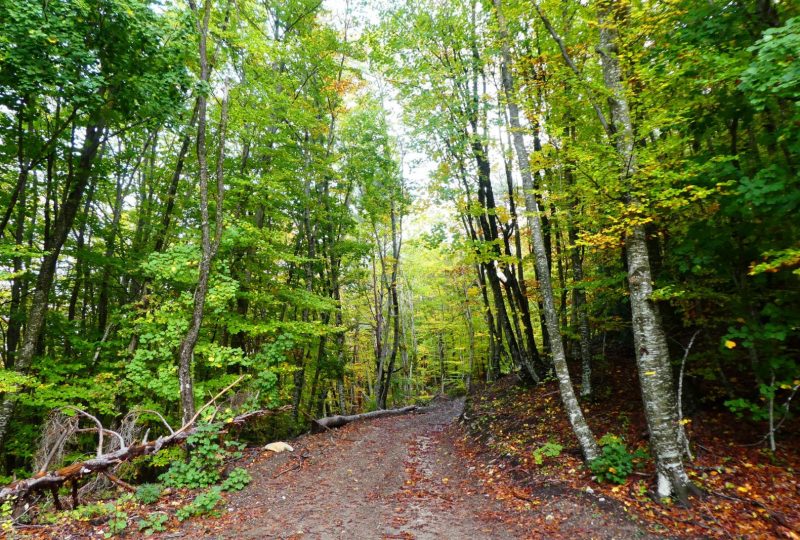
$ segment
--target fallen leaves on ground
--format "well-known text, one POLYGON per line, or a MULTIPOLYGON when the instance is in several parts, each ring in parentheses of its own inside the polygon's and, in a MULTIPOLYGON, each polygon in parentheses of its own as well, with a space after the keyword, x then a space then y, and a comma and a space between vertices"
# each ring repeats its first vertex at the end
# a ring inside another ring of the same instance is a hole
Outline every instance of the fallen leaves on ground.
MULTIPOLYGON (((466 415, 469 434, 461 439, 461 450, 466 457, 478 463, 490 463, 478 468, 485 483, 522 507, 538 504, 541 499, 532 495, 549 486, 579 491, 601 503, 614 504, 652 533, 689 538, 777 538, 800 539, 800 481, 797 472, 800 468, 800 436, 788 429, 782 434, 781 445, 774 455, 759 446, 747 445, 763 436, 762 426, 751 425, 725 411, 701 412, 685 423, 696 456, 687 466, 690 477, 707 495, 691 499, 691 507, 685 508, 671 501, 655 501, 653 495, 655 478, 653 462, 649 460, 644 469, 636 471, 621 485, 598 483, 582 462, 580 450, 561 405, 556 382, 531 387, 521 386, 515 376, 510 377, 476 391, 470 400, 466 415), (564 449, 558 457, 544 457, 537 466, 534 451, 549 442, 561 444, 564 449)), ((636 384, 619 368, 610 384, 619 390, 581 405, 596 437, 611 433, 622 436, 629 449, 647 448, 647 430, 639 397, 629 390, 636 384)))

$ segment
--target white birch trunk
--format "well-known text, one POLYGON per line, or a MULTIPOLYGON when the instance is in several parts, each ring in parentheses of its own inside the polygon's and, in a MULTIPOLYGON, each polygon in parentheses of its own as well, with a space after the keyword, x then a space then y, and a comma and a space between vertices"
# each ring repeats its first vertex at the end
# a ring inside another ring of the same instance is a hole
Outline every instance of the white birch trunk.
MULTIPOLYGON (((653 282, 644 226, 635 224, 625 235, 625 241, 634 343, 641 389, 650 436, 650 444, 656 460, 658 477, 657 490, 660 497, 675 495, 682 501, 686 501, 690 483, 682 461, 682 448, 680 444, 676 396, 667 343, 657 306, 651 298, 653 282)), ((601 5, 599 15, 600 37, 599 49, 602 63, 604 82, 609 92, 612 132, 620 163, 622 181, 629 189, 637 171, 637 163, 632 122, 627 98, 622 83, 622 73, 618 57, 616 22, 617 9, 625 9, 612 0, 601 5)), ((633 207, 641 203, 631 195, 628 203, 633 207)))
POLYGON ((515 100, 513 79, 510 72, 511 58, 508 42, 506 23, 503 13, 501 0, 494 0, 499 27, 503 58, 502 71, 503 84, 506 96, 514 145, 523 184, 528 222, 532 232, 532 241, 547 330, 550 337, 552 358, 563 404, 586 460, 591 461, 599 456, 599 450, 595 439, 586 421, 574 391, 569 373, 561 335, 550 276, 549 255, 546 250, 539 209, 535 199, 533 182, 528 155, 520 123, 518 106, 515 100))

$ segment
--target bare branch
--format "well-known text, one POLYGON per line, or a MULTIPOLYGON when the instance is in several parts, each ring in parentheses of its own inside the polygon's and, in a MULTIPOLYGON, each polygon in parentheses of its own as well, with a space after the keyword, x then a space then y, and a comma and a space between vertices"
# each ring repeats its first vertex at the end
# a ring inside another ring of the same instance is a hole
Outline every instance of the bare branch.
POLYGON ((148 409, 135 409, 127 414, 125 419, 134 414, 138 414, 147 413, 152 414, 158 417, 171 434, 174 434, 175 432, 173 429, 163 416, 158 412, 154 410, 148 409))
MULTIPOLYGON (((572 59, 563 40, 537 2, 533 2, 534 8, 551 36, 558 46, 565 63, 576 76, 580 82, 586 84, 584 77, 572 59)), ((592 106, 604 130, 609 137, 613 136, 614 132, 612 127, 606 118, 605 115, 593 96, 590 100, 592 106)))
MULTIPOLYGON (((99 441, 102 441, 102 435, 107 434, 112 435, 116 437, 120 444, 120 448, 124 448, 127 446, 125 442, 123 437, 117 432, 106 428, 82 428, 75 431, 78 433, 82 433, 97 432, 101 436, 99 441)), ((98 454, 98 457, 102 455, 102 452, 98 454)))
POLYGON ((219 398, 232 388, 240 383, 246 376, 242 374, 239 378, 219 392, 197 411, 193 417, 183 426, 178 430, 177 434, 181 433, 190 428, 203 412, 219 398))
POLYGON ((91 420, 95 423, 97 427, 98 437, 98 446, 96 455, 99 457, 103 454, 103 442, 104 428, 101 422, 94 416, 78 408, 73 406, 68 405, 63 407, 62 406, 62 410, 71 410, 91 420))
POLYGON ((36 470, 39 472, 45 472, 54 461, 60 462, 63 457, 65 443, 75 432, 78 428, 79 419, 77 416, 69 417, 58 411, 54 411, 50 416, 44 426, 38 450, 34 460, 36 470))
POLYGON ((679 437, 683 443, 685 455, 691 460, 694 459, 690 449, 688 437, 684 426, 683 419, 682 401, 683 395, 683 385, 686 361, 697 336, 701 333, 698 329, 692 336, 688 344, 684 349, 684 353, 681 364, 679 376, 678 387, 677 405, 678 419, 679 437))

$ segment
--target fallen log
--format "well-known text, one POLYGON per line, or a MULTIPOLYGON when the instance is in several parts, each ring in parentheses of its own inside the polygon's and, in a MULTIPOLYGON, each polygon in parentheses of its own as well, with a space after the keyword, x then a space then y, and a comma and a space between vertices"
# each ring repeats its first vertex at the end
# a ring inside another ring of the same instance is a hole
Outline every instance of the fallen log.
POLYGON ((417 406, 408 406, 403 408, 378 410, 360 414, 350 415, 339 415, 312 420, 311 433, 319 433, 331 429, 341 427, 355 421, 379 418, 407 414, 413 412, 423 412, 424 409, 417 406))
MULTIPOLYGON (((58 489, 68 482, 75 486, 82 478, 92 474, 105 473, 121 463, 132 460, 136 457, 155 454, 162 449, 182 443, 190 436, 198 431, 198 427, 192 423, 168 435, 160 437, 154 440, 136 445, 130 445, 109 453, 99 455, 93 459, 77 462, 53 471, 41 472, 28 479, 19 480, 8 485, 0 490, 0 503, 14 497, 16 505, 33 493, 48 491, 57 494, 58 489)), ((254 418, 287 410, 287 406, 276 410, 261 410, 249 412, 235 417, 226 423, 222 432, 226 432, 230 426, 240 426, 254 418)), ((55 501, 58 502, 57 495, 54 495, 55 501)))

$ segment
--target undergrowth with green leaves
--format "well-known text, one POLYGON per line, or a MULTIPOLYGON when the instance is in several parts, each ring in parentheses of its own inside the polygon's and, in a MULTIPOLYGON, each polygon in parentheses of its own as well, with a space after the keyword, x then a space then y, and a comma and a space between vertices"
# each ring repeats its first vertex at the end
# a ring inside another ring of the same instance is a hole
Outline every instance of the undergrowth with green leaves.
POLYGON ((197 489, 211 486, 221 481, 221 468, 226 461, 230 461, 240 458, 242 454, 243 444, 235 441, 222 440, 220 436, 220 426, 215 424, 206 424, 198 427, 195 433, 187 438, 186 444, 189 449, 189 460, 177 460, 172 462, 168 471, 161 475, 160 479, 167 487, 197 489))
POLYGON ((639 462, 648 458, 647 452, 640 448, 631 453, 621 438, 609 433, 599 439, 598 443, 601 447, 601 455, 589 463, 589 467, 599 482, 607 482, 619 484, 623 484, 639 462))

